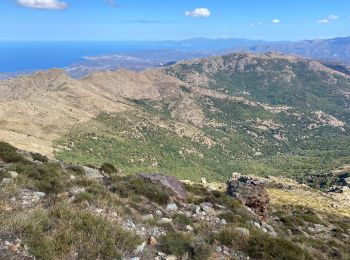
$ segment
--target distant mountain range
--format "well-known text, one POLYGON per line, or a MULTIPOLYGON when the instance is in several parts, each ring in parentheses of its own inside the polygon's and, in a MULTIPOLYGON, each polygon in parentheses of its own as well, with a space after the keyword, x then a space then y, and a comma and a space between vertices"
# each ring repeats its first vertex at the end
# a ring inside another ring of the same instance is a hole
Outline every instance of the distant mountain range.
MULTIPOLYGON (((124 68, 136 71, 141 71, 149 68, 162 66, 180 61, 226 54, 233 52, 241 51, 258 53, 277 52, 284 54, 291 54, 309 58, 321 60, 327 66, 345 73, 350 74, 349 68, 350 64, 350 37, 339 38, 320 40, 305 40, 297 42, 273 42, 235 38, 207 39, 209 38, 196 38, 179 41, 165 41, 131 43, 140 46, 140 49, 131 51, 119 51, 113 54, 90 55, 85 57, 81 57, 82 61, 77 61, 65 68, 70 75, 75 78, 81 78, 96 71, 109 70, 115 70, 120 68, 124 68)), ((12 78, 19 75, 27 74, 34 71, 29 70, 25 72, 0 73, 0 79, 12 78)))

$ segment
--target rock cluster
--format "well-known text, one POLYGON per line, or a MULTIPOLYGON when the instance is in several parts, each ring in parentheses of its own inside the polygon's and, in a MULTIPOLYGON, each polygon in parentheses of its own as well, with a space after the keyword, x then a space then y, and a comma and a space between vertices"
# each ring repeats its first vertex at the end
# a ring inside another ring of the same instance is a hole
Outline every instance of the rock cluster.
POLYGON ((269 196, 262 182, 249 176, 242 175, 238 173, 234 173, 230 179, 227 184, 227 193, 231 196, 241 201, 243 205, 247 206, 249 208, 258 216, 263 220, 265 220, 268 218, 268 214, 269 196))

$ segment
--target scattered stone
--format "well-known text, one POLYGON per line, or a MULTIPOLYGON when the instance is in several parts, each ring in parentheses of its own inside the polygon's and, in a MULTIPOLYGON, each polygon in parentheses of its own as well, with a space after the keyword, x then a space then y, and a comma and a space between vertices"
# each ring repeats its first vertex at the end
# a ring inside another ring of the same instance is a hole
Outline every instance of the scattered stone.
POLYGON ((220 225, 227 225, 227 221, 225 219, 221 219, 220 221, 220 225))
POLYGON ((207 182, 206 178, 201 178, 201 183, 203 184, 207 184, 207 182))
POLYGON ((254 221, 254 226, 260 229, 261 227, 259 223, 255 222, 254 221))
POLYGON ((238 227, 237 226, 234 230, 242 236, 245 237, 249 237, 250 232, 249 231, 247 228, 238 227))
POLYGON ((168 224, 172 222, 172 219, 168 218, 163 218, 158 222, 161 224, 168 224))
POLYGON ((214 212, 213 205, 210 203, 207 202, 200 204, 202 210, 207 213, 212 213, 214 212))
POLYGON ((160 217, 164 216, 163 215, 162 211, 158 210, 155 212, 156 216, 160 217))
POLYGON ((186 228, 186 230, 192 232, 194 230, 192 226, 191 225, 187 225, 186 228))
POLYGON ((148 174, 142 173, 138 175, 138 176, 144 179, 146 179, 153 183, 157 183, 162 185, 164 187, 171 191, 176 198, 180 200, 185 201, 187 197, 187 192, 183 184, 174 177, 170 176, 166 176, 159 174, 148 174))
POLYGON ((11 171, 7 172, 9 173, 11 178, 13 178, 13 179, 18 177, 19 174, 15 171, 11 171))
POLYGON ((150 236, 147 241, 148 245, 152 246, 156 246, 158 243, 155 237, 154 236, 150 236))
POLYGON ((83 187, 73 187, 69 190, 69 194, 72 196, 75 196, 86 191, 87 190, 83 187))
POLYGON ((173 255, 170 255, 166 257, 165 260, 177 260, 177 257, 173 255))
POLYGON ((222 252, 222 247, 219 246, 218 248, 217 246, 215 251, 218 253, 222 252))
POLYGON ((127 226, 133 228, 137 227, 135 225, 132 221, 128 219, 126 222, 127 226))
POLYGON ((146 245, 146 242, 144 242, 136 248, 135 253, 138 254, 139 254, 143 252, 146 245))
POLYGON ((145 215, 141 218, 145 221, 147 221, 155 219, 154 218, 153 214, 148 214, 146 215, 145 215))
POLYGON ((33 195, 38 197, 41 198, 45 197, 47 195, 43 192, 33 192, 33 195))
POLYGON ((96 169, 86 166, 82 166, 83 169, 85 173, 86 177, 90 178, 91 179, 99 179, 103 178, 103 176, 98 169, 96 169))
POLYGON ((167 211, 177 211, 178 209, 177 205, 174 203, 170 204, 168 204, 166 208, 167 211))
POLYGON ((12 179, 10 178, 3 178, 1 183, 5 185, 7 185, 11 183, 12 181, 12 179))

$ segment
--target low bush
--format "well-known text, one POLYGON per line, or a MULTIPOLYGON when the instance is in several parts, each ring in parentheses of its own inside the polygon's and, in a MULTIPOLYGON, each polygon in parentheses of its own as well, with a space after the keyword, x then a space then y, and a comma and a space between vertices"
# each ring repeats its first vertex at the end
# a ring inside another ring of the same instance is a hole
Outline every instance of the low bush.
POLYGON ((59 164, 53 163, 44 163, 39 165, 35 164, 18 163, 14 165, 10 168, 25 176, 33 180, 36 189, 43 192, 48 193, 58 193, 63 191, 65 186, 64 183, 65 174, 63 170, 59 164))
POLYGON ((23 239, 24 243, 28 245, 31 254, 38 259, 70 259, 75 254, 74 258, 81 259, 120 259, 125 257, 125 253, 134 251, 137 245, 141 243, 141 239, 136 235, 124 230, 123 228, 103 217, 97 216, 92 213, 69 207, 66 204, 57 205, 48 211, 41 210, 24 215, 16 222, 13 228, 23 239))
POLYGON ((187 253, 191 253, 193 250, 192 244, 193 240, 193 238, 189 235, 178 232, 170 232, 160 238, 160 250, 165 253, 169 254, 173 254, 179 257, 181 257, 185 254, 187 253))
POLYGON ((233 227, 226 227, 226 228, 219 232, 217 236, 218 241, 222 244, 229 247, 233 248, 237 250, 244 248, 247 244, 249 239, 249 234, 244 234, 238 230, 233 227))
POLYGON ((101 167, 100 169, 104 172, 109 175, 117 174, 118 173, 118 169, 112 164, 108 163, 104 163, 101 167))
POLYGON ((5 142, 0 142, 0 159, 7 163, 23 162, 27 161, 21 154, 17 153, 17 149, 11 145, 5 142))
POLYGON ((261 234, 256 234, 250 238, 246 246, 243 250, 251 257, 255 259, 265 259, 296 260, 309 260, 313 259, 306 250, 291 242, 283 238, 274 238, 270 236, 261 234))
POLYGON ((38 153, 32 153, 31 156, 34 161, 39 161, 45 163, 43 162, 47 162, 49 161, 47 157, 38 153))
POLYGON ((161 205, 165 205, 170 201, 170 197, 167 191, 162 189, 157 185, 147 181, 139 178, 136 176, 132 176, 130 177, 124 177, 115 179, 113 184, 111 190, 116 193, 123 197, 128 197, 136 194, 137 195, 143 196, 152 201, 157 203, 161 205))

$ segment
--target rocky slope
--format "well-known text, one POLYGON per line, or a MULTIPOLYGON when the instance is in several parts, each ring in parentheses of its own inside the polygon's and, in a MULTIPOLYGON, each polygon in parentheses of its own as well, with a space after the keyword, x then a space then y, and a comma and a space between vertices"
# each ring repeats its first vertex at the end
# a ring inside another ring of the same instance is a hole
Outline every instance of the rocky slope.
POLYGON ((203 179, 198 183, 183 181, 157 174, 142 173, 132 176, 125 175, 110 164, 99 166, 75 165, 50 161, 44 156, 19 150, 0 141, 0 259, 189 259, 345 259, 349 258, 350 234, 350 205, 343 200, 349 191, 349 187, 341 186, 343 193, 321 192, 287 178, 275 177, 262 178, 242 175, 235 172, 227 183, 211 183, 203 179))

